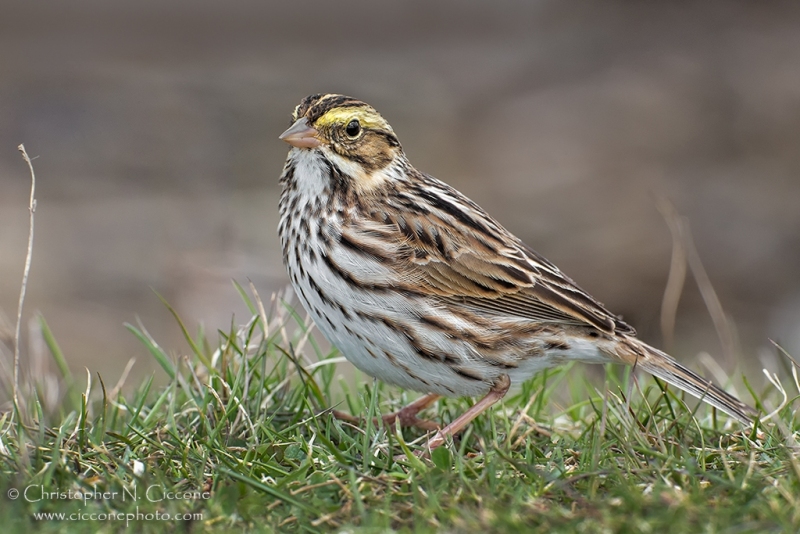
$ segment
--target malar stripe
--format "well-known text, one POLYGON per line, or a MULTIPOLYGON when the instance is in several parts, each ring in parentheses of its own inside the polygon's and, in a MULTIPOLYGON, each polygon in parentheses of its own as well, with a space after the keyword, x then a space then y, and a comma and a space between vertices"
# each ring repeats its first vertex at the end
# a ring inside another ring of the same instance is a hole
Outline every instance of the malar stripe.
MULTIPOLYGON (((346 184, 345 174, 335 163, 328 159, 323 157, 322 160, 323 164, 327 167, 327 174, 331 176, 335 187, 344 187, 346 184)), ((332 200, 333 195, 329 195, 329 200, 332 200)))
POLYGON ((356 153, 348 152, 343 150, 341 151, 337 150, 338 154, 350 160, 365 169, 371 171, 377 170, 384 167, 386 165, 378 165, 374 162, 372 158, 369 159, 356 153))
POLYGON ((285 186, 293 184, 294 181, 295 165, 293 161, 291 164, 287 165, 284 169, 283 173, 279 181, 279 183, 285 186))

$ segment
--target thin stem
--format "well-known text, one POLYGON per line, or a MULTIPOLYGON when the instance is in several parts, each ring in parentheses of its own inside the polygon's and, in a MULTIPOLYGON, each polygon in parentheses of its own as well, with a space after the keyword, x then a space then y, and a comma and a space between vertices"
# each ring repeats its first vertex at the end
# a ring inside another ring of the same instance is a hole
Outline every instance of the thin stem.
POLYGON ((658 204, 658 208, 668 225, 672 239, 672 254, 668 278, 662 301, 661 312, 661 330, 665 350, 670 353, 673 348, 674 333, 677 311, 684 285, 687 272, 687 261, 682 229, 684 222, 671 202, 664 197, 660 197, 658 204))
POLYGON ((28 155, 23 144, 19 144, 18 149, 29 168, 31 177, 31 186, 29 206, 30 219, 27 252, 18 305, 16 327, 14 341, 14 373, 13 398, 15 407, 19 407, 18 400, 20 360, 20 341, 22 314, 31 264, 34 234, 34 215, 36 206, 35 191, 35 175, 31 159, 28 155))

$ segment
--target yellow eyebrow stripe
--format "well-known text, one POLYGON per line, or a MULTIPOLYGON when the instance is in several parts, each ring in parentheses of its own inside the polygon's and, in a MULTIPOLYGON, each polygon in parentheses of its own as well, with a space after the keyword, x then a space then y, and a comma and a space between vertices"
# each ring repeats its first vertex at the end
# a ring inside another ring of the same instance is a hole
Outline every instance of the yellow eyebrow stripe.
POLYGON ((337 124, 346 124, 354 119, 358 120, 364 128, 379 128, 391 130, 387 123, 380 115, 373 111, 355 107, 344 107, 330 110, 320 117, 315 122, 315 126, 320 127, 328 127, 337 124))

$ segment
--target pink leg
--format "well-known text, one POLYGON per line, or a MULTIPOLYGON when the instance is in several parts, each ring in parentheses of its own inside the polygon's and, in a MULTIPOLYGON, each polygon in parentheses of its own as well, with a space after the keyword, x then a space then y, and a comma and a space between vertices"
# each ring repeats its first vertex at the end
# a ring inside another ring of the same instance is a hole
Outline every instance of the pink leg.
POLYGON ((385 415, 381 418, 387 426, 398 424, 401 426, 415 426, 427 430, 438 430, 441 426, 434 422, 417 418, 417 414, 440 398, 440 395, 430 393, 423 396, 396 412, 385 415))
MULTIPOLYGON (((417 414, 437 400, 441 396, 434 394, 426 394, 398 411, 382 416, 383 421, 385 425, 390 426, 396 424, 403 426, 416 426, 425 430, 438 430, 441 426, 434 422, 417 418, 417 414)), ((363 419, 337 410, 333 410, 332 414, 338 419, 349 422, 353 424, 360 424, 363 419)))
POLYGON ((448 436, 453 436, 461 431, 479 415, 504 397, 510 388, 510 379, 508 375, 501 375, 497 380, 488 393, 488 394, 455 420, 439 431, 428 441, 426 449, 432 450, 444 444, 448 436))

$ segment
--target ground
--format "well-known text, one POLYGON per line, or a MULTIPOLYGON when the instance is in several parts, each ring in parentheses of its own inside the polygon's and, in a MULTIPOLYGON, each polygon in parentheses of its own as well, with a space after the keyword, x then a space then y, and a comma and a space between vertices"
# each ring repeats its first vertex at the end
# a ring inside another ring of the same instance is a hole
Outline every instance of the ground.
MULTIPOLYGON (((152 377, 133 387, 113 387, 92 374, 82 381, 66 372, 58 346, 42 319, 44 338, 60 366, 63 397, 57 405, 46 406, 45 379, 0 420, 0 464, 3 498, 0 511, 8 532, 143 531, 366 532, 504 532, 522 528, 530 532, 796 532, 800 526, 800 460, 798 456, 797 381, 789 385, 784 407, 771 419, 751 430, 703 406, 691 411, 680 394, 651 379, 633 379, 629 369, 609 367, 599 382, 575 365, 540 374, 477 420, 462 435, 423 458, 425 435, 416 429, 395 430, 370 422, 414 397, 361 376, 350 382, 342 378, 343 360, 337 352, 321 353, 298 315, 280 303, 268 314, 258 312, 257 300, 240 291, 254 314, 246 325, 219 332, 219 344, 207 343, 207 334, 186 335, 194 354, 175 358, 163 350, 143 327, 129 327, 170 377, 166 387, 155 387, 152 377), (347 424, 329 415, 333 407, 366 417, 364 424, 347 424)), ((469 405, 470 399, 440 401, 424 413, 433 420, 450 421, 469 405)), ((747 394, 762 409, 779 404, 783 397, 776 388, 747 394)))

